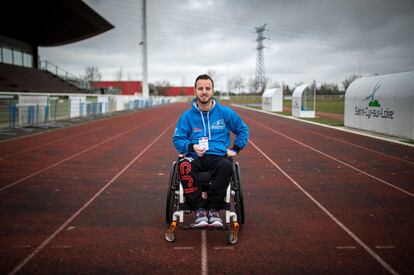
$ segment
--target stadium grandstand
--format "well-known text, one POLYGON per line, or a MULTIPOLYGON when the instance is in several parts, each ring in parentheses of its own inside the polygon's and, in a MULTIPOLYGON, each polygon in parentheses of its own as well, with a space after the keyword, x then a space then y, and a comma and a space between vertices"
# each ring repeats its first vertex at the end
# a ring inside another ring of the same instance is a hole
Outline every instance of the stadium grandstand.
POLYGON ((63 0, 51 0, 33 1, 9 0, 2 3, 2 15, 0 19, 0 91, 13 92, 83 93, 86 86, 76 77, 48 61, 39 61, 38 47, 60 46, 89 38, 110 30, 115 27, 80 0, 67 1, 63 0))
POLYGON ((163 98, 142 98, 140 95, 142 88, 141 82, 127 83, 125 87, 121 87, 126 93, 105 94, 105 90, 100 89, 96 90, 90 88, 89 83, 82 80, 49 61, 40 60, 38 48, 64 45, 91 38, 115 27, 81 0, 47 0, 37 1, 7 0, 2 3, 2 15, 0 19, 0 138, 6 135, 14 135, 17 130, 45 129, 51 127, 62 127, 63 122, 86 119, 110 115, 114 112, 144 108, 166 103, 170 101, 163 98))

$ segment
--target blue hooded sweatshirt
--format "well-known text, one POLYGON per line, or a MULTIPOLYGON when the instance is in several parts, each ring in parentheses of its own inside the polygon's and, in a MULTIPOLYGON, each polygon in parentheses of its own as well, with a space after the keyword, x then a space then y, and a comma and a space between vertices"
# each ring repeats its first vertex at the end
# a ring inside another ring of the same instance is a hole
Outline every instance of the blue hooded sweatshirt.
POLYGON ((230 144, 230 131, 234 133, 236 137, 233 144, 232 150, 238 152, 246 146, 248 139, 248 128, 236 112, 227 106, 219 105, 217 101, 213 98, 213 106, 209 111, 205 112, 198 109, 196 102, 196 97, 192 101, 192 108, 184 112, 177 123, 173 138, 173 142, 178 152, 196 158, 197 154, 193 151, 192 146, 195 144, 199 144, 199 140, 205 137, 208 138, 208 149, 205 154, 217 155, 222 156, 226 156, 228 148, 230 144))

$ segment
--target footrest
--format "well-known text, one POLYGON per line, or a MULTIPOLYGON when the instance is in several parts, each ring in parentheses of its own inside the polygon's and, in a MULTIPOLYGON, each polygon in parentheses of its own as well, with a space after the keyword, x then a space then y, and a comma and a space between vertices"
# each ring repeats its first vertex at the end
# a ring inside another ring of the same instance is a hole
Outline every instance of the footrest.
POLYGON ((194 229, 203 230, 227 230, 227 226, 225 224, 223 227, 219 227, 207 226, 197 227, 193 224, 181 224, 180 227, 183 230, 190 230, 194 229))

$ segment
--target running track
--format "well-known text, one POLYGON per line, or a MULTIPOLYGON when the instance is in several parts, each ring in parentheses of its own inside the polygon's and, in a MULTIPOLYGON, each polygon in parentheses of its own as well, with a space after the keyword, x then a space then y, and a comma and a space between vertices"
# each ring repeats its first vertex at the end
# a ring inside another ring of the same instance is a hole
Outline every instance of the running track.
POLYGON ((163 237, 167 227, 164 221, 166 193, 170 166, 177 156, 170 141, 178 115, 187 108, 188 104, 173 104, 23 138, 0 142, 0 190, 1 212, 0 241, 1 273, 88 274, 174 273, 306 274, 414 274, 414 148, 243 109, 236 108, 249 126, 251 138, 248 146, 237 159, 241 165, 246 215, 246 222, 240 233, 239 243, 235 246, 226 245, 224 231, 177 231, 176 243, 167 243, 163 237))

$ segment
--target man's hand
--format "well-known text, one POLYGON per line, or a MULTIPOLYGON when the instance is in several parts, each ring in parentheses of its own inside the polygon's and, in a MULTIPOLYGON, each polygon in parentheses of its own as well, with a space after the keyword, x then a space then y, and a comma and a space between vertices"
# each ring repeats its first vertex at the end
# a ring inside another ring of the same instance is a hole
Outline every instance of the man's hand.
POLYGON ((199 157, 202 157, 206 151, 206 148, 202 147, 197 144, 194 144, 193 147, 194 151, 196 152, 199 157))
POLYGON ((230 149, 227 149, 227 157, 233 157, 237 155, 237 152, 234 151, 230 149))

